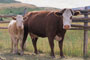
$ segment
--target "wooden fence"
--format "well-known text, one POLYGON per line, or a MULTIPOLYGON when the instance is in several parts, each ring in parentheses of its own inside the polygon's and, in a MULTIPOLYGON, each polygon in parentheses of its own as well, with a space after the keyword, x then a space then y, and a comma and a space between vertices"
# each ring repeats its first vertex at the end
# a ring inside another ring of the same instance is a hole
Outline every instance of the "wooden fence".
MULTIPOLYGON (((84 15, 84 17, 81 17, 77 18, 79 17, 75 18, 76 17, 72 18, 72 22, 76 23, 74 22, 79 23, 77 22, 81 23, 80 22, 84 23, 84 25, 76 24, 72 24, 71 26, 73 27, 69 30, 84 30, 84 34, 83 47, 83 56, 85 57, 87 55, 87 51, 88 37, 88 30, 90 30, 90 26, 88 24, 90 21, 90 17, 87 16, 90 15, 90 11, 89 9, 88 11, 86 6, 85 10, 77 10, 81 12, 81 15, 84 15)), ((0 21, 0 25, 2 23, 9 23, 11 21, 0 21)), ((6 18, 4 17, 10 17, 15 16, 13 15, 11 16, 0 16, 0 17, 4 18, 2 17, 6 18)), ((0 29, 7 29, 7 27, 0 27, 0 29)), ((24 12, 24 14, 25 14, 25 13, 24 12)))
POLYGON ((88 8, 86 6, 84 11, 83 9, 81 12, 82 15, 83 13, 84 17, 82 18, 73 18, 73 22, 83 22, 85 24, 83 25, 73 25, 71 26, 76 28, 71 28, 71 30, 84 30, 84 34, 83 47, 83 55, 85 58, 87 54, 87 50, 88 40, 88 30, 90 30, 90 26, 88 26, 89 21, 90 23, 90 18, 87 16, 90 14, 90 10, 86 9, 88 8))

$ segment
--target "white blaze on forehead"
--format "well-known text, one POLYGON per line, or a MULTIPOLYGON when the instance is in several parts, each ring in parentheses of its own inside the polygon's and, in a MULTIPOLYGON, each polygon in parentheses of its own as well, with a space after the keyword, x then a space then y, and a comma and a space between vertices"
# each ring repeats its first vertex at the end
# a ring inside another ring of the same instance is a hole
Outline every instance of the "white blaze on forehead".
POLYGON ((17 15, 16 18, 16 20, 23 20, 23 16, 21 15, 17 15))
POLYGON ((65 25, 69 25, 70 29, 71 27, 71 23, 73 21, 69 18, 72 16, 72 13, 70 9, 66 9, 63 14, 63 29, 65 25))
POLYGON ((17 23, 17 27, 22 27, 23 29, 23 16, 21 15, 17 15, 16 18, 17 23))

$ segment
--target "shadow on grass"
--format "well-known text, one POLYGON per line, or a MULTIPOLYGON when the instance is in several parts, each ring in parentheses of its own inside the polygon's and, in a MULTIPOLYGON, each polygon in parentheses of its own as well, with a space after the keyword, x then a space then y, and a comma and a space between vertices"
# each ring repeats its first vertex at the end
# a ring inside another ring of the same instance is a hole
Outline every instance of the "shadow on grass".
POLYGON ((41 53, 36 55, 36 54, 28 52, 24 52, 26 53, 22 56, 21 55, 17 55, 7 52, 3 52, 5 53, 0 53, 0 57, 5 60, 90 60, 90 58, 86 58, 78 57, 67 57, 62 59, 58 56, 55 57, 57 58, 52 58, 48 55, 50 54, 43 54, 41 53))
POLYGON ((44 54, 39 54, 37 55, 33 53, 28 53, 28 52, 23 55, 24 56, 19 55, 15 55, 11 53, 1 53, 0 55, 3 59, 8 60, 52 60, 52 59, 49 55, 47 56, 44 54))

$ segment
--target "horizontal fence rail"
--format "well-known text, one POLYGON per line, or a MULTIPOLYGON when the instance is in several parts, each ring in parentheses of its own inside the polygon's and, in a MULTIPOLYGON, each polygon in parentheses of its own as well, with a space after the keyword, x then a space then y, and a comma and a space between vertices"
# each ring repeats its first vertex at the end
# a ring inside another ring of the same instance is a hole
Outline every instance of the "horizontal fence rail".
POLYGON ((0 29, 8 29, 8 27, 0 27, 0 29))
POLYGON ((86 28, 90 28, 90 26, 86 26, 78 24, 73 24, 70 26, 75 27, 81 27, 86 28))
POLYGON ((0 23, 9 23, 11 21, 0 21, 0 23))
POLYGON ((0 15, 0 18, 12 17, 17 15, 0 15))
POLYGON ((72 18, 72 22, 90 22, 90 17, 88 18, 86 18, 82 17, 84 18, 81 17, 79 18, 72 18))

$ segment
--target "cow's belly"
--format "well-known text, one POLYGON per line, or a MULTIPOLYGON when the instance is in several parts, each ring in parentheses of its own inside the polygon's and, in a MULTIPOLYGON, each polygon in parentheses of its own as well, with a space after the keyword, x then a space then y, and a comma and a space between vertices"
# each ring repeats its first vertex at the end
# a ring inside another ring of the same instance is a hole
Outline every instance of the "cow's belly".
POLYGON ((29 30, 29 33, 32 33, 38 36, 39 37, 46 37, 46 33, 45 32, 41 30, 42 31, 33 30, 29 30))
POLYGON ((45 32, 46 29, 44 27, 33 25, 29 26, 28 25, 28 29, 29 33, 32 33, 40 37, 46 37, 46 30, 45 32))
POLYGON ((39 32, 31 32, 34 34, 38 36, 39 37, 46 37, 46 34, 43 34, 39 32))

